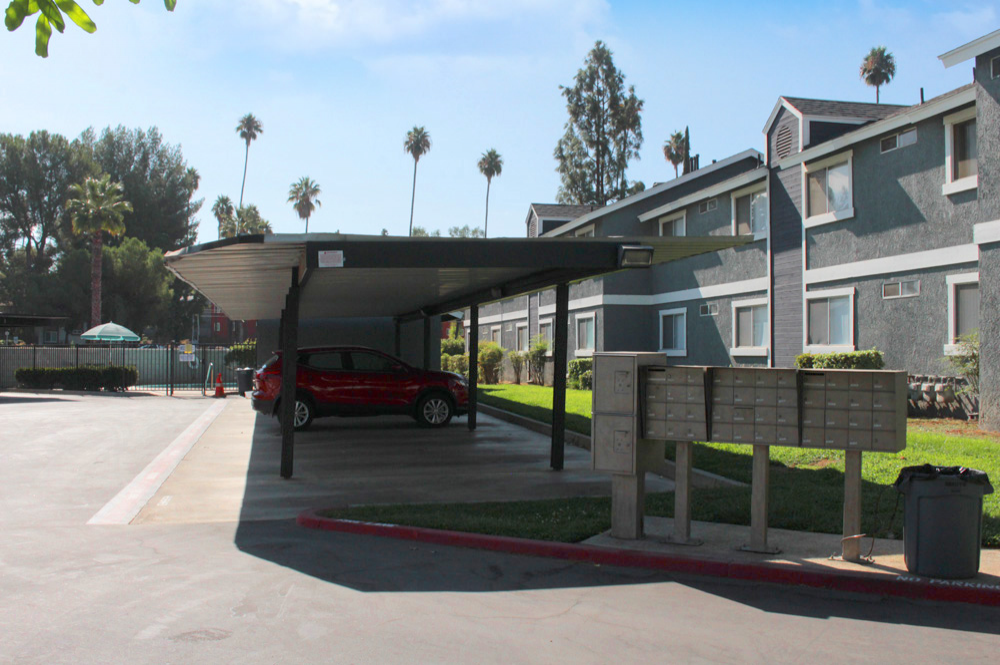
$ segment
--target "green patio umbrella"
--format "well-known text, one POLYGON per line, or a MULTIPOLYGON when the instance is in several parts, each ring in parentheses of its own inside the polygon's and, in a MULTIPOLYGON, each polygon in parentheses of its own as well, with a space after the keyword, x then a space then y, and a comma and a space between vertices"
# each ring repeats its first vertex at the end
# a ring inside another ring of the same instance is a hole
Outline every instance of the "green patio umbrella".
POLYGON ((132 342, 140 340, 140 337, 130 330, 122 326, 112 322, 108 322, 97 326, 88 330, 81 335, 82 339, 90 341, 127 341, 132 342))

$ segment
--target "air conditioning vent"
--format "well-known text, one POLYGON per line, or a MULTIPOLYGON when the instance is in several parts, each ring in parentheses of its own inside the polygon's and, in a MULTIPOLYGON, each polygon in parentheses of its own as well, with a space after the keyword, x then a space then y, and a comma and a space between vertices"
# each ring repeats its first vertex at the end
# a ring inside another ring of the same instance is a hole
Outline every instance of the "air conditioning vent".
POLYGON ((784 158, 791 154, 792 148, 792 131, 790 127, 784 126, 779 129, 776 138, 775 148, 778 158, 784 158))

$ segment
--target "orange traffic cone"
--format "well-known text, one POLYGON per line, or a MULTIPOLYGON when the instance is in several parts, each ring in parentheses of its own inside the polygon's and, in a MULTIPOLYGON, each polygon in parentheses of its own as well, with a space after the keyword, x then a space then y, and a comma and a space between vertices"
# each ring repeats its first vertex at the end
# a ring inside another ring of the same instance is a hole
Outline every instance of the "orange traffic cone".
POLYGON ((222 382, 222 375, 220 371, 217 376, 214 398, 225 398, 226 396, 224 388, 222 382))

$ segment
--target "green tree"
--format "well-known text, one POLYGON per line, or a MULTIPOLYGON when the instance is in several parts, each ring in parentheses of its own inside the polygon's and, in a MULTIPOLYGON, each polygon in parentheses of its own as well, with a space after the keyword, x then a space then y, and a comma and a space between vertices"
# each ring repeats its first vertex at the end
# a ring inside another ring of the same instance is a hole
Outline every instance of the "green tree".
POLYGON ((614 65, 612 52, 599 40, 588 54, 583 67, 576 74, 574 86, 559 86, 566 100, 569 117, 564 135, 559 141, 554 152, 562 182, 558 195, 560 202, 603 205, 626 196, 629 187, 626 175, 628 162, 638 158, 642 143, 641 120, 643 101, 635 95, 634 86, 625 87, 625 77, 614 65))
MULTIPOLYGON (((124 197, 134 208, 124 219, 129 236, 141 239, 150 247, 168 251, 196 243, 198 223, 196 217, 204 201, 194 198, 200 183, 200 175, 186 163, 179 146, 166 143, 157 128, 131 129, 119 126, 105 128, 98 138, 90 128, 81 135, 80 142, 91 150, 93 160, 101 172, 109 174, 112 181, 120 183, 124 189, 124 197)), ((112 246, 121 241, 111 240, 112 246)))
POLYGON ((235 208, 230 198, 224 195, 219 195, 212 207, 212 212, 218 222, 218 237, 223 239, 223 227, 231 225, 235 217, 235 208))
POLYGON ((484 153, 478 163, 479 171, 487 178, 486 208, 483 236, 487 238, 488 230, 488 212, 490 187, 493 177, 499 177, 502 171, 503 161, 501 155, 493 148, 484 153))
POLYGON ((105 248, 104 257, 105 261, 103 306, 111 319, 139 333, 162 327, 172 296, 171 287, 174 276, 167 270, 161 249, 150 248, 142 241, 136 238, 126 238, 119 246, 105 248))
POLYGON ((676 131, 671 134, 669 139, 664 142, 663 149, 664 158, 675 168, 675 178, 678 177, 678 167, 683 164, 687 157, 684 141, 684 136, 680 131, 676 131))
POLYGON ((449 237, 458 238, 478 238, 485 237, 485 233, 484 230, 477 227, 473 227, 466 225, 462 227, 450 227, 448 231, 449 237))
POLYGON ((860 78, 869 86, 876 87, 876 104, 880 103, 880 87, 889 83, 895 75, 896 70, 894 56, 888 52, 885 46, 880 46, 872 48, 862 61, 859 72, 860 78))
POLYGON ((241 138, 245 140, 246 148, 244 173, 241 188, 241 194, 239 206, 243 207, 243 200, 247 170, 249 149, 251 142, 257 139, 263 132, 261 122, 252 114, 249 113, 241 118, 235 130, 241 138))
POLYGON ((321 191, 319 184, 304 175, 300 180, 292 184, 289 191, 288 202, 293 204, 293 207, 300 218, 305 220, 305 233, 308 233, 308 225, 311 215, 317 206, 321 206, 321 202, 317 198, 321 191))
POLYGON ((101 289, 103 232, 120 236, 125 230, 124 215, 132 210, 131 204, 123 198, 123 187, 118 183, 111 182, 110 175, 105 174, 98 179, 88 178, 81 184, 75 184, 70 187, 71 197, 66 206, 67 211, 70 215, 74 232, 80 235, 90 236, 91 242, 91 311, 90 326, 97 326, 101 321, 101 289))
POLYGON ((264 219, 256 205, 248 204, 237 209, 235 216, 225 221, 221 231, 220 238, 229 238, 249 234, 269 234, 273 232, 270 222, 264 219))
POLYGON ((440 237, 441 233, 440 230, 435 230, 429 233, 428 230, 420 226, 416 226, 412 228, 411 233, 411 237, 440 237))
POLYGON ((431 140, 430 135, 423 126, 414 126, 414 128, 408 132, 404 145, 404 151, 410 154, 414 160, 414 169, 411 202, 410 231, 410 235, 414 236, 413 220, 415 197, 415 188, 417 169, 417 165, 421 156, 429 152, 431 145, 431 140))
POLYGON ((71 142, 61 135, 38 131, 32 133, 26 138, 20 135, 0 134, 0 247, 5 253, 7 262, 14 260, 22 261, 29 270, 40 273, 48 271, 52 264, 57 250, 55 244, 61 234, 61 222, 71 186, 96 173, 87 150, 77 141, 71 142), (18 252, 14 259, 14 249, 24 250, 18 252))
MULTIPOLYGON (((38 56, 48 57, 48 45, 53 27, 61 33, 64 32, 67 18, 88 33, 94 33, 98 28, 88 14, 73 0, 12 0, 6 9, 5 24, 9 32, 19 28, 27 17, 40 12, 36 25, 36 44, 35 51, 38 56)), ((164 0, 164 4, 168 11, 173 11, 177 0, 164 0)), ((105 0, 92 0, 95 5, 102 5, 105 0)), ((139 4, 140 0, 129 0, 134 4, 139 4)))

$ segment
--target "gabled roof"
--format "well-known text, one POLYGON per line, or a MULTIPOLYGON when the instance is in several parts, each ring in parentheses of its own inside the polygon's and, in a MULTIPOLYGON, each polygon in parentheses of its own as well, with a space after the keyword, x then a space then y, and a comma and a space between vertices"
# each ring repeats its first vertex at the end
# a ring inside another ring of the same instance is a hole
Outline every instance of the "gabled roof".
POLYGON ((593 211, 598 207, 594 204, 584 205, 572 205, 531 203, 529 213, 529 222, 531 213, 533 212, 538 219, 563 220, 569 221, 593 211))
POLYGON ((763 128, 763 132, 767 133, 773 124, 779 112, 783 108, 787 109, 801 121, 804 117, 821 120, 825 118, 831 121, 852 122, 856 124, 880 120, 908 107, 901 105, 814 99, 785 96, 781 96, 777 101, 763 128))
POLYGON ((759 162, 763 162, 763 155, 755 149, 748 149, 717 162, 664 183, 657 184, 643 191, 603 207, 597 208, 591 212, 574 219, 571 223, 565 224, 541 236, 552 237, 557 233, 561 234, 580 227, 589 222, 602 216, 689 182, 695 179, 731 165, 745 159, 755 159, 759 162))
POLYGON ((1000 30, 995 31, 954 49, 942 55, 938 56, 946 68, 949 68, 973 58, 977 56, 1000 47, 1000 30))

